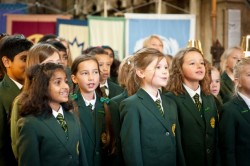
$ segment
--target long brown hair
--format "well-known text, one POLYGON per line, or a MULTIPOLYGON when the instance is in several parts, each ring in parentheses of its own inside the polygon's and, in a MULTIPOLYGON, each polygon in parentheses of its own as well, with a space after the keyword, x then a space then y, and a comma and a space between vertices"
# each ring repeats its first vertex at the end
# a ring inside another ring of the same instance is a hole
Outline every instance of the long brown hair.
POLYGON ((122 88, 126 88, 127 76, 129 72, 133 62, 133 56, 129 56, 125 58, 124 58, 121 63, 119 67, 118 74, 118 79, 117 79, 119 84, 122 88))
MULTIPOLYGON (((106 142, 103 142, 103 148, 106 149, 109 154, 110 155, 115 153, 115 149, 116 149, 115 145, 116 139, 115 141, 114 131, 113 127, 111 123, 111 114, 108 105, 108 103, 104 102, 103 103, 105 115, 105 130, 106 142)), ((99 67, 98 62, 95 57, 96 56, 84 55, 79 55, 73 62, 71 68, 72 75, 76 75, 78 71, 78 67, 80 63, 86 61, 91 60, 95 61, 98 67, 98 70, 100 74, 100 70, 99 67)), ((95 91, 99 97, 103 97, 104 96, 101 91, 99 86, 98 86, 95 91)))
POLYGON ((142 80, 137 76, 136 71, 138 69, 145 70, 148 65, 155 59, 158 58, 158 64, 164 57, 163 53, 153 48, 143 48, 139 50, 134 54, 133 61, 131 64, 130 70, 127 77, 126 84, 127 89, 129 97, 131 95, 132 95, 137 92, 138 89, 140 88, 142 80))
MULTIPOLYGON (((184 94, 185 92, 185 90, 183 86, 184 81, 183 79, 184 77, 182 69, 182 66, 184 62, 183 60, 186 54, 193 51, 197 52, 201 54, 204 60, 204 62, 207 62, 206 61, 203 54, 202 54, 200 50, 194 47, 189 47, 191 48, 186 48, 181 50, 177 53, 173 59, 172 64, 170 68, 170 74, 167 86, 166 87, 166 91, 170 91, 174 93, 175 95, 184 94)), ((208 65, 209 64, 205 63, 205 74, 204 78, 199 82, 200 86, 201 86, 202 92, 209 96, 210 92, 210 78, 208 70, 208 65)))
MULTIPOLYGON (((44 112, 47 111, 47 113, 51 114, 52 110, 49 104, 50 97, 48 88, 50 79, 51 79, 55 72, 59 70, 64 72, 66 76, 66 74, 62 65, 60 65, 53 63, 47 63, 43 64, 38 64, 33 66, 28 69, 27 74, 27 79, 32 80, 29 87, 23 91, 22 95, 19 101, 20 105, 20 113, 19 111, 20 116, 26 116, 31 114, 37 116, 35 115, 40 115, 44 112)), ((64 109, 65 107, 65 111, 69 111, 72 107, 72 102, 68 101, 69 102, 61 103, 64 109)))

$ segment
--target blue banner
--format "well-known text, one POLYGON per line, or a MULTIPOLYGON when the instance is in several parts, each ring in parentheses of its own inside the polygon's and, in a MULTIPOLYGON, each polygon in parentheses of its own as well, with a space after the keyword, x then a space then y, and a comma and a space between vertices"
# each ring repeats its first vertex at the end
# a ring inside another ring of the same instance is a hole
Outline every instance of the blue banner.
POLYGON ((195 15, 168 15, 146 14, 124 14, 127 19, 127 39, 126 37, 127 43, 127 54, 132 54, 139 49, 142 48, 143 42, 148 36, 153 35, 157 35, 162 39, 164 46, 163 50, 165 54, 175 55, 180 49, 186 47, 188 40, 194 38, 195 30, 195 15))

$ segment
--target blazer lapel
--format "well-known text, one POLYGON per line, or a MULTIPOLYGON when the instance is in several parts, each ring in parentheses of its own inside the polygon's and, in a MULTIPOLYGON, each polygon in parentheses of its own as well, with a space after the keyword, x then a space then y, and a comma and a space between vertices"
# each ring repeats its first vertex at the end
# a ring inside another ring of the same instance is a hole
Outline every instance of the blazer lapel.
POLYGON ((100 102, 100 98, 98 96, 96 101, 95 108, 95 129, 96 141, 98 142, 100 140, 100 136, 103 130, 103 125, 104 121, 105 113, 103 105, 104 104, 100 102))
POLYGON ((5 76, 2 82, 3 82, 3 86, 4 86, 9 89, 10 93, 14 95, 14 94, 17 95, 20 93, 20 90, 14 82, 6 75, 5 76))
MULTIPOLYGON (((201 115, 200 113, 197 109, 195 105, 193 100, 192 100, 190 96, 186 91, 185 94, 180 95, 180 96, 182 99, 182 101, 184 105, 185 106, 187 111, 189 111, 192 116, 193 114, 193 116, 200 125, 201 127, 205 127, 204 124, 204 122, 202 118, 201 119, 201 115)), ((203 105, 203 102, 202 103, 203 105)))
POLYGON ((233 100, 233 101, 240 109, 241 114, 243 117, 244 118, 250 123, 250 110, 244 100, 238 95, 234 97, 233 100))
MULTIPOLYGON (((140 100, 141 98, 141 103, 156 117, 165 128, 169 131, 171 131, 171 128, 169 123, 160 113, 153 100, 149 95, 149 94, 142 89, 139 89, 137 93, 136 93, 139 98, 140 100)), ((166 110, 166 106, 164 105, 163 104, 163 109, 166 110)))
POLYGON ((87 132, 86 132, 89 136, 91 140, 93 143, 94 145, 95 139, 94 130, 93 126, 93 122, 91 112, 90 112, 88 107, 86 107, 86 105, 84 101, 80 92, 81 91, 78 91, 77 96, 78 96, 77 100, 77 104, 79 108, 80 119, 82 119, 81 122, 82 123, 84 127, 87 132))
POLYGON ((67 150, 67 147, 65 146, 67 143, 67 139, 66 135, 64 131, 61 127, 61 126, 53 115, 44 114, 41 118, 41 119, 44 123, 55 135, 58 139, 64 146, 67 150))
POLYGON ((68 142, 72 142, 70 141, 75 140, 71 138, 76 135, 75 130, 76 132, 76 128, 75 124, 76 124, 74 120, 70 115, 71 113, 67 111, 64 111, 64 118, 66 122, 68 129, 68 142))

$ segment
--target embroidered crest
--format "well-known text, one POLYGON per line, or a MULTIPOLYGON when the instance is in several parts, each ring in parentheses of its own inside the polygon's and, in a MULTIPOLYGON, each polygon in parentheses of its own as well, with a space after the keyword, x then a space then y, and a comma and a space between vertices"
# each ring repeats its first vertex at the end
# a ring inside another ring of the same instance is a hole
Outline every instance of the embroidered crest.
POLYGON ((176 124, 173 124, 172 127, 172 132, 175 137, 176 124))
POLYGON ((210 120, 210 124, 212 128, 215 128, 215 118, 213 116, 210 120))

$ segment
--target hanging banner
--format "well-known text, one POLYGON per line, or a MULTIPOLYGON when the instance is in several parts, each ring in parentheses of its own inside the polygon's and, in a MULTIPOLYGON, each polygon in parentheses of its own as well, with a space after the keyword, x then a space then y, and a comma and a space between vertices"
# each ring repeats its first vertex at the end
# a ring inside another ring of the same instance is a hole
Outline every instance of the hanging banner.
POLYGON ((88 43, 89 39, 88 28, 88 24, 86 20, 72 20, 58 19, 57 22, 57 35, 60 37, 64 38, 69 41, 72 58, 73 59, 74 59, 81 54, 81 53, 84 49, 88 48, 89 44, 88 43))
POLYGON ((124 53, 125 53, 125 18, 107 17, 88 16, 89 26, 89 40, 90 46, 98 46, 105 45, 109 46, 114 50, 116 58, 121 60, 125 57, 124 53))
POLYGON ((195 35, 195 15, 177 14, 179 15, 169 14, 131 14, 127 13, 129 14, 125 14, 126 22, 126 55, 131 55, 132 54, 143 46, 143 42, 148 36, 153 35, 158 35, 162 39, 164 46, 163 51, 165 54, 169 54, 173 56, 182 48, 186 47, 187 43, 189 39, 194 39, 195 35))
POLYGON ((22 34, 26 37, 30 39, 34 42, 37 42, 40 38, 42 36, 45 34, 56 34, 56 22, 58 18, 70 19, 72 17, 69 15, 27 15, 7 14, 7 33, 10 34, 22 34))

